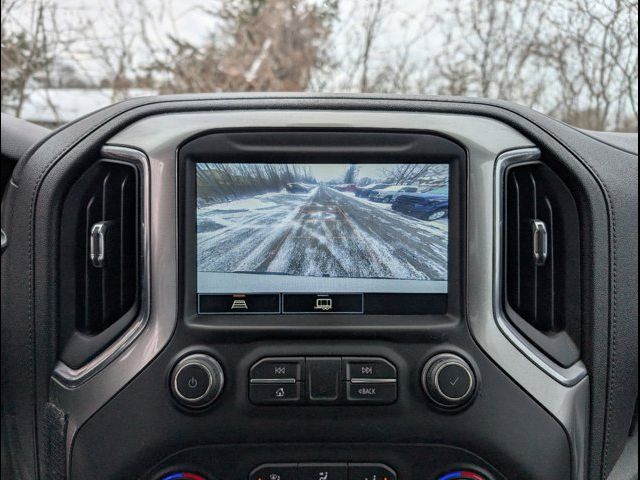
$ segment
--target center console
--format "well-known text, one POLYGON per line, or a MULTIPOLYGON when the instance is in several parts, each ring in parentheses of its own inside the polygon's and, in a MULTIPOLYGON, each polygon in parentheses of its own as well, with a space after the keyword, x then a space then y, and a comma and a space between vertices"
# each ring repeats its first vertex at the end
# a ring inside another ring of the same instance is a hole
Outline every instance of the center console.
POLYGON ((586 375, 581 363, 562 368, 547 361, 522 335, 505 326, 496 281, 500 230, 496 228, 500 162, 536 162, 541 152, 524 136, 502 123, 477 116, 399 112, 257 110, 164 114, 138 120, 108 140, 100 151, 103 160, 137 165, 142 191, 141 305, 139 318, 108 348, 79 369, 59 363, 54 378, 54 397, 73 416, 67 434, 71 478, 88 478, 100 470, 105 478, 240 480, 434 480, 579 479, 584 465, 585 419, 576 406, 588 402, 586 375))

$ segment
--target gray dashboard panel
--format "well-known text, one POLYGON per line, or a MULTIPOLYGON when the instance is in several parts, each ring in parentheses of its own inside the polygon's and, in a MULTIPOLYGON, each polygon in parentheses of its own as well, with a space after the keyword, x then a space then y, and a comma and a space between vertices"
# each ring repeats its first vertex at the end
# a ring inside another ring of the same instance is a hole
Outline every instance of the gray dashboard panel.
POLYGON ((179 146, 187 139, 199 133, 232 128, 359 128, 393 130, 412 129, 444 134, 465 146, 469 155, 468 188, 468 262, 467 289, 469 326, 478 344, 509 376, 533 397, 565 427, 572 446, 574 479, 584 478, 589 397, 588 379, 583 365, 579 364, 566 371, 551 367, 524 343, 520 343, 499 325, 495 302, 496 296, 494 250, 497 232, 495 228, 495 175, 500 155, 535 156, 538 150, 526 137, 500 122, 479 116, 450 114, 348 111, 280 111, 258 110, 168 114, 152 116, 137 122, 112 137, 103 149, 103 156, 118 159, 143 153, 148 158, 149 186, 146 199, 149 209, 147 230, 149 242, 148 275, 150 294, 146 327, 114 358, 106 359, 83 379, 83 373, 71 371, 60 363, 54 374, 52 394, 55 401, 68 412, 70 420, 67 443, 71 447, 76 430, 143 369, 169 341, 177 320, 177 203, 176 153, 179 146))

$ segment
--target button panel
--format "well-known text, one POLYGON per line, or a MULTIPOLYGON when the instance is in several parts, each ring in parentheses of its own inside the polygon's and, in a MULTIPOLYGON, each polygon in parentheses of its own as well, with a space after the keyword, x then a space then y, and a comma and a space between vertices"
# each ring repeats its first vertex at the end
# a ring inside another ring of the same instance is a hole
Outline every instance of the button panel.
POLYGON ((346 404, 381 405, 394 403, 397 399, 397 371, 395 366, 386 359, 378 357, 269 357, 260 360, 251 367, 249 378, 249 396, 252 403, 260 405, 296 404, 325 405, 346 404))
POLYGON ((267 464, 256 467, 249 476, 249 480, 372 480, 398 480, 395 471, 385 464, 377 463, 285 463, 281 464, 267 464))

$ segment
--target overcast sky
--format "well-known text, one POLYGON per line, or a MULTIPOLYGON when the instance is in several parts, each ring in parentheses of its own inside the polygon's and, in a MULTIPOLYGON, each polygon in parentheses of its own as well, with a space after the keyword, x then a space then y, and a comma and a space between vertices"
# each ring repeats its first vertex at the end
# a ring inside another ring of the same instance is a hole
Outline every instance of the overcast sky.
MULTIPOLYGON (((314 178, 320 182, 337 181, 341 182, 350 164, 344 163, 339 164, 333 163, 321 164, 301 163, 299 165, 307 169, 314 178)), ((384 181, 387 176, 386 172, 398 164, 364 164, 358 164, 358 173, 357 178, 359 179, 367 177, 375 181, 384 181)), ((256 165, 265 165, 263 164, 255 164, 256 165)), ((254 164, 247 164, 250 166, 254 164)))
MULTIPOLYGON (((344 178, 344 174, 349 166, 348 164, 308 164, 304 166, 309 169, 311 173, 318 181, 323 182, 344 178)), ((384 177, 384 171, 389 169, 390 165, 372 164, 360 164, 358 178, 368 177, 374 179, 380 179, 384 177)))

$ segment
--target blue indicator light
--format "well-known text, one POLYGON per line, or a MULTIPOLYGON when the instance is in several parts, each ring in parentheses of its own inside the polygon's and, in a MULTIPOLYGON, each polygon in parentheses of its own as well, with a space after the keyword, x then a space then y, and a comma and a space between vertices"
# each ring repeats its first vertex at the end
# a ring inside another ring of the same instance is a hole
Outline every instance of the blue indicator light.
POLYGON ((462 471, 457 471, 459 472, 453 472, 445 475, 439 478, 439 480, 453 480, 457 479, 462 478, 462 471))
POLYGON ((162 480, 180 480, 184 478, 183 474, 181 473, 175 473, 164 477, 163 478, 162 480))

